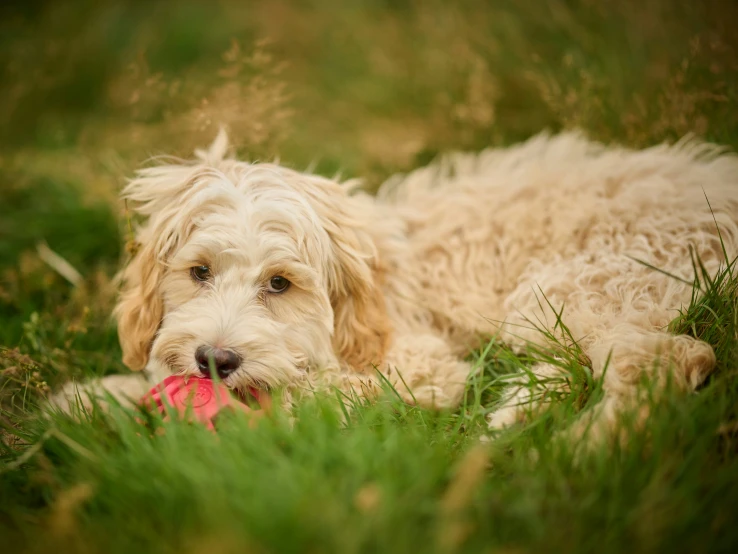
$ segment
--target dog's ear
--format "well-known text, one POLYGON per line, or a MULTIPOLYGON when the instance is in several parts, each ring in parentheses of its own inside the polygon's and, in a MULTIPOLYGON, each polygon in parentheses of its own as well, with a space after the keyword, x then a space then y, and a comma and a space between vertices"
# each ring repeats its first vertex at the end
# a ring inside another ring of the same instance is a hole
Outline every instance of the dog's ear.
POLYGON ((137 233, 133 257, 123 272, 123 284, 119 302, 114 311, 118 324, 119 341, 123 351, 123 363, 134 371, 143 370, 148 362, 150 349, 163 317, 163 302, 160 289, 160 282, 163 276, 167 253, 174 250, 178 241, 178 234, 174 224, 184 194, 189 188, 198 168, 186 164, 176 165, 172 164, 152 167, 138 171, 136 176, 123 191, 123 197, 135 212, 149 219, 137 233))
POLYGON ((159 288, 162 271, 161 263, 157 258, 153 243, 149 241, 140 246, 138 251, 124 271, 123 275, 124 283, 119 302, 114 313, 118 323, 118 334, 123 353, 123 362, 131 369, 136 371, 144 369, 148 361, 150 348, 163 316, 163 304, 159 288))
POLYGON ((123 195, 135 212, 149 219, 138 231, 134 247, 136 251, 123 273, 123 286, 119 302, 114 313, 118 321, 118 334, 123 353, 123 362, 133 370, 143 370, 148 361, 150 348, 163 316, 163 302, 160 282, 164 274, 167 259, 178 247, 188 220, 180 215, 185 196, 192 191, 192 184, 203 171, 201 166, 183 164, 157 166, 140 170, 124 190, 123 195))
POLYGON ((327 269, 330 298, 334 314, 334 349, 342 360, 358 371, 372 370, 372 366, 382 362, 390 335, 390 327, 381 286, 382 274, 378 250, 369 227, 374 223, 367 211, 369 205, 355 197, 350 197, 340 184, 317 178, 313 185, 307 188, 326 232, 330 238, 332 254, 332 264, 327 269))
POLYGON ((385 300, 379 284, 380 271, 373 261, 363 259, 362 255, 350 246, 337 241, 338 266, 339 270, 331 289, 331 301, 334 312, 334 347, 342 359, 355 369, 359 371, 371 370, 373 365, 381 363, 384 357, 390 334, 390 328, 385 306, 385 300))
POLYGON ((123 196, 136 213, 148 218, 146 226, 139 230, 137 238, 138 250, 123 273, 123 288, 115 313, 118 323, 118 331, 124 363, 133 370, 143 370, 148 362, 150 349, 163 317, 163 301, 160 288, 166 262, 169 255, 178 248, 188 222, 181 217, 182 205, 199 189, 193 185, 199 181, 205 182, 220 163, 224 160, 229 149, 227 133, 222 128, 210 148, 196 151, 196 159, 192 161, 158 165, 140 170, 123 192, 123 196))

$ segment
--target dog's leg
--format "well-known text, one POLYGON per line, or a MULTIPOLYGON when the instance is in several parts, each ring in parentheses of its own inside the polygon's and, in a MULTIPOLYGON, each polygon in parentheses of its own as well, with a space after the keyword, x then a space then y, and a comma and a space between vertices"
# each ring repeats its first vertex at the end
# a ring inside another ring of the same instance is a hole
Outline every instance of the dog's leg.
POLYGON ((704 382, 716 366, 716 359, 713 349, 709 344, 685 335, 672 335, 665 332, 646 332, 621 326, 592 346, 589 350, 595 372, 600 376, 604 373, 603 389, 605 394, 601 401, 583 414, 565 434, 568 439, 585 447, 598 444, 604 441, 619 442, 622 446, 628 442, 628 429, 641 430, 645 429, 653 402, 659 400, 659 395, 668 390, 691 392, 704 382), (641 386, 644 381, 652 386, 646 389, 641 386))
MULTIPOLYGON (((648 417, 648 406, 640 385, 645 381, 651 384, 656 395, 669 384, 684 392, 692 391, 702 383, 714 369, 716 360, 712 347, 704 342, 685 335, 673 335, 666 332, 645 330, 633 325, 625 324, 597 332, 598 338, 586 346, 584 351, 592 363, 593 377, 604 378, 603 387, 605 395, 600 403, 588 411, 570 432, 580 438, 586 434, 588 439, 596 441, 612 435, 616 431, 623 414, 627 412, 635 415, 634 425, 642 425, 648 417)), ((554 378, 561 375, 561 369, 547 364, 540 364, 533 367, 530 374, 522 374, 515 381, 500 408, 489 416, 488 422, 490 429, 498 429, 524 420, 527 415, 542 408, 550 390, 547 378, 553 378, 554 387, 561 392, 561 383, 554 378)))
POLYGON ((443 338, 431 333, 420 331, 416 333, 402 334, 395 336, 384 364, 379 368, 398 393, 406 402, 429 408, 443 409, 456 407, 460 402, 472 367, 458 357, 443 338))
POLYGON ((530 368, 529 372, 516 375, 511 378, 498 408, 487 416, 488 429, 496 430, 522 422, 530 415, 539 411, 551 402, 551 392, 565 393, 568 389, 567 383, 562 379, 562 369, 552 364, 546 363, 539 363, 530 368))
POLYGON ((111 375, 100 379, 96 379, 82 383, 70 382, 66 383, 64 387, 49 398, 49 404, 54 408, 69 414, 74 414, 80 409, 84 411, 91 410, 94 402, 103 408, 107 407, 106 396, 110 395, 123 406, 131 406, 139 401, 151 386, 144 373, 124 375, 111 375))
POLYGON ((661 331, 648 331, 629 325, 621 325, 604 334, 587 349, 596 376, 604 376, 603 388, 605 395, 601 406, 597 406, 572 428, 571 433, 582 436, 586 432, 592 441, 597 441, 613 435, 621 441, 628 438, 622 433, 616 433, 625 414, 632 419, 632 424, 637 428, 643 426, 648 419, 650 402, 647 392, 659 399, 658 395, 669 386, 678 391, 691 392, 704 382, 716 366, 715 353, 709 344, 686 335, 674 335, 661 331), (641 386, 644 381, 651 386, 646 392, 641 386))
MULTIPOLYGON (((602 406, 587 416, 593 426, 614 427, 624 410, 634 408, 642 412, 639 389, 642 381, 650 382, 655 391, 663 390, 667 383, 682 391, 695 390, 713 370, 716 362, 714 353, 708 344, 685 335, 674 335, 664 331, 676 314, 676 309, 689 301, 691 290, 689 286, 638 264, 623 264, 621 255, 604 252, 591 260, 577 256, 540 266, 506 301, 508 315, 499 338, 521 352, 530 342, 542 348, 550 347, 552 337, 565 344, 574 340, 591 362, 592 375, 596 379, 602 378, 605 395, 602 406)), ((490 421, 500 425, 519 420, 524 414, 507 406, 507 414, 493 415, 490 421)), ((706 258, 714 271, 720 260, 706 258)), ((681 267, 674 272, 688 275, 687 267, 681 267)))
POLYGON ((623 324, 601 333, 597 340, 587 348, 587 353, 592 362, 595 376, 605 375, 604 389, 622 395, 627 395, 645 378, 662 386, 668 382, 683 391, 692 391, 701 384, 714 369, 716 360, 712 347, 706 343, 686 335, 673 335, 663 331, 650 331, 634 325, 623 324))
POLYGON ((370 399, 376 399, 388 383, 404 402, 426 408, 433 409, 455 408, 460 404, 472 366, 459 358, 442 338, 426 331, 420 331, 416 334, 402 334, 394 336, 392 345, 383 363, 376 367, 361 373, 342 373, 333 379, 334 383, 346 396, 370 399))

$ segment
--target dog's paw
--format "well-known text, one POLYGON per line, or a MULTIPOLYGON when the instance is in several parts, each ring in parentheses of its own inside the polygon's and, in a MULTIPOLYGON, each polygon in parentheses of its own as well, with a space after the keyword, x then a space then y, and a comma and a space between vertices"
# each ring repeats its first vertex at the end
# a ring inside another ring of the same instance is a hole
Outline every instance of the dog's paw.
POLYGON ((68 414, 85 413, 92 410, 94 403, 104 409, 108 407, 107 399, 111 397, 117 402, 124 406, 131 406, 137 403, 151 387, 144 374, 132 374, 130 375, 113 375, 80 383, 72 381, 67 383, 47 400, 51 408, 68 414))

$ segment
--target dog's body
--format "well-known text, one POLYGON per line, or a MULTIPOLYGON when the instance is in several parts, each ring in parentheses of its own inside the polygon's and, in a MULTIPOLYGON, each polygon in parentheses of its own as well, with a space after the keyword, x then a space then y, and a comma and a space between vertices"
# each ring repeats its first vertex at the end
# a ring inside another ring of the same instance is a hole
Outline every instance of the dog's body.
MULTIPOLYGON (((496 335, 514 348, 548 340, 535 326, 553 330, 557 310, 590 361, 596 379, 608 367, 604 383, 606 412, 612 415, 646 371, 663 378, 667 371, 684 390, 698 386, 716 365, 711 346, 687 336, 670 336, 665 327, 690 299, 691 286, 636 262, 635 258, 692 282, 691 244, 712 273, 726 260, 717 229, 730 259, 738 253, 738 160, 709 145, 691 142, 639 151, 602 147, 571 133, 555 137, 539 136, 516 148, 449 157, 430 167, 388 181, 375 197, 348 194, 348 186, 269 164, 249 164, 226 158, 224 136, 195 162, 147 168, 127 187, 125 195, 148 220, 139 232, 140 250, 125 272, 125 287, 117 313, 124 360, 133 370, 146 368, 158 379, 171 372, 199 373, 196 352, 202 345, 233 353, 238 361, 224 379, 231 388, 335 385, 371 395, 376 389, 375 367, 409 400, 425 406, 452 407, 459 403, 471 368, 463 358, 485 336, 496 335)), ((520 391, 490 421, 495 427, 513 422, 522 414, 520 391)), ((552 368, 538 367, 535 372, 546 374, 552 368)))

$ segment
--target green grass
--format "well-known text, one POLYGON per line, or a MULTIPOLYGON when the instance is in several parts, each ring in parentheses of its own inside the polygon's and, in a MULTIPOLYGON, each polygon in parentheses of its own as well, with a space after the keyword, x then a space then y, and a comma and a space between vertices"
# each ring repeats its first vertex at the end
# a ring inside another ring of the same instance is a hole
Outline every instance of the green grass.
POLYGON ((738 39, 733 30, 738 8, 727 1, 624 0, 620 2, 564 1, 382 1, 158 2, 83 1, 0 5, 0 230, 0 403, 3 431, 0 446, 0 546, 11 552, 499 552, 733 552, 738 546, 738 280, 735 263, 713 277, 697 269, 694 298, 670 326, 673 332, 689 333, 714 345, 719 369, 696 395, 658 394, 646 429, 632 428, 628 442, 583 449, 562 434, 597 404, 601 392, 575 342, 516 356, 494 340, 468 357, 475 365, 464 406, 450 413, 433 413, 402 405, 390 392, 379 405, 355 405, 346 419, 337 400, 323 397, 301 405, 293 427, 283 413, 252 428, 241 418, 225 420, 216 435, 180 422, 142 426, 129 411, 93 412, 85 425, 65 416, 39 417, 36 407, 44 394, 69 379, 125 372, 110 314, 115 298, 114 274, 124 261, 129 229, 124 207, 115 200, 125 177, 152 154, 187 154, 211 140, 219 123, 227 123, 243 157, 279 160, 298 169, 313 163, 320 173, 363 177, 370 189, 391 173, 423 165, 440 152, 509 144, 543 130, 579 127, 596 139, 643 146, 691 133, 738 149, 738 39), (570 392, 553 393, 551 407, 484 443, 484 415, 494 408, 510 375, 540 360, 560 364, 570 392), (82 284, 72 285, 40 259, 35 246, 43 240, 83 275, 82 284))

